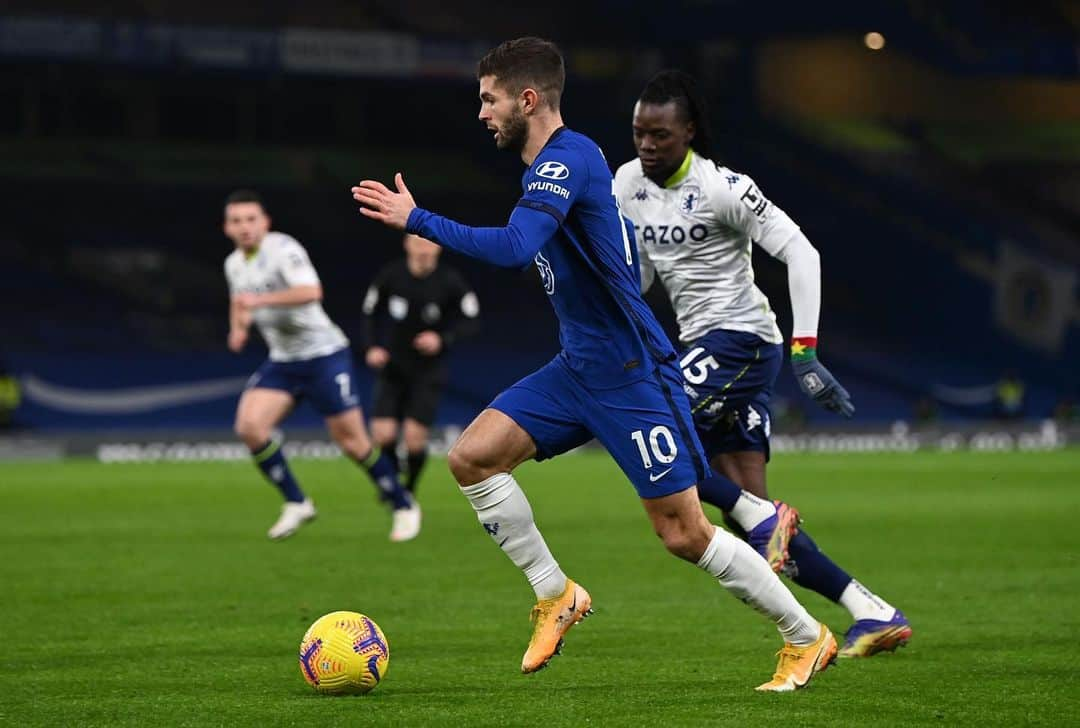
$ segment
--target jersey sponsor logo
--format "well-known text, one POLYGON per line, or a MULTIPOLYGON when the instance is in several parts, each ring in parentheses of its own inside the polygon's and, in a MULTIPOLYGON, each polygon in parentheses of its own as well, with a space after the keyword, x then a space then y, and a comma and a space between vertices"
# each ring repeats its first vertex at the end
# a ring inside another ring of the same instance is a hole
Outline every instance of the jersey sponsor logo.
POLYGON ((534 258, 535 263, 539 272, 545 291, 548 295, 553 295, 555 288, 555 276, 550 264, 539 251, 534 258))
POLYGON ((635 234, 643 243, 660 245, 675 244, 682 244, 688 239, 698 243, 705 240, 708 234, 708 228, 702 224, 696 224, 687 229, 680 225, 654 225, 635 226, 635 234))
POLYGON ((536 168, 536 175, 555 180, 562 180, 569 177, 569 170, 564 164, 554 161, 546 161, 536 168))
POLYGON ((739 198, 752 212, 757 218, 759 222, 765 222, 767 215, 767 211, 770 203, 755 185, 751 184, 739 198))
POLYGON ((641 201, 645 201, 649 198, 649 194, 645 188, 640 188, 634 195, 634 199, 641 201))
POLYGON ((680 202, 680 210, 684 213, 692 213, 700 203, 701 195, 701 189, 696 185, 685 185, 682 191, 682 196, 680 202))
POLYGON ((533 181, 527 185, 527 192, 542 191, 550 192, 568 200, 570 196, 569 189, 551 182, 543 181, 533 181))
POLYGON ((388 311, 391 317, 397 320, 402 320, 407 316, 409 308, 409 301, 401 296, 393 295, 388 298, 388 311))

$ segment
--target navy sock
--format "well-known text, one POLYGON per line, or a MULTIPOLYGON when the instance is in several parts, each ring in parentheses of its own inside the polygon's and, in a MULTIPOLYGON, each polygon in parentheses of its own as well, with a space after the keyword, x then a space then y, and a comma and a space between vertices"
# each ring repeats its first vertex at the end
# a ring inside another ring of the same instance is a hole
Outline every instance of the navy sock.
POLYGON ((782 572, 801 586, 814 591, 837 603, 847 586, 853 578, 837 565, 818 548, 816 543, 801 529, 789 543, 789 559, 782 572))
POLYGON ((391 443, 378 449, 389 459, 394 470, 397 474, 401 472, 401 464, 397 452, 396 443, 391 443))
POLYGON ((395 510, 411 507, 412 500, 408 492, 403 488, 398 479, 398 472, 391 457, 386 451, 374 446, 372 450, 364 460, 356 460, 366 471, 395 510))
POLYGON ((726 513, 732 511, 743 490, 735 483, 723 475, 715 474, 698 482, 699 499, 704 502, 719 508, 726 513))
POLYGON ((421 471, 427 459, 427 451, 426 448, 417 452, 409 452, 407 456, 408 470, 406 482, 406 487, 409 492, 415 493, 417 482, 421 471))
POLYGON ((262 471, 268 480, 279 489, 287 501, 294 502, 303 502, 306 498, 292 474, 279 442, 270 440, 252 453, 256 464, 262 471))

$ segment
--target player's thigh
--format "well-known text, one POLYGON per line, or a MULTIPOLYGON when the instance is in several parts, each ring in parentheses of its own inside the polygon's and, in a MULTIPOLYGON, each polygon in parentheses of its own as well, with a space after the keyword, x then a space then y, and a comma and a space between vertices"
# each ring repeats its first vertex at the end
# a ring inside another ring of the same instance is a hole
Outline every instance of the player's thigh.
POLYGON ((713 469, 729 478, 743 489, 761 498, 768 499, 766 480, 766 457, 763 451, 720 452, 712 457, 711 464, 713 469))
POLYGON ((356 458, 366 457, 371 448, 371 440, 364 422, 360 408, 355 406, 324 418, 327 430, 333 440, 348 454, 356 458))
POLYGON ((295 386, 288 364, 273 362, 268 360, 252 375, 238 403, 235 419, 234 429, 243 440, 264 440, 269 437, 270 431, 287 416, 295 404, 296 398, 294 392, 295 386))
POLYGON ((510 472, 523 462, 535 456, 536 448, 530 435, 508 416, 499 410, 488 408, 481 412, 465 430, 448 453, 448 464, 458 483, 463 487, 480 482, 498 473, 510 472))
POLYGON ((689 397, 695 425, 700 432, 725 427, 735 411, 754 400, 767 402, 782 364, 782 346, 771 344, 750 333, 724 330, 716 330, 697 340, 682 354, 679 362, 684 382, 684 391, 689 397))
POLYGON ((656 533, 672 553, 687 560, 695 562, 703 555, 714 534, 714 527, 703 512, 696 488, 690 488, 685 490, 656 498, 642 498, 642 503, 656 533))
POLYGON ((384 417, 376 416, 371 419, 370 424, 371 436, 374 441, 383 447, 391 445, 397 441, 399 428, 398 421, 391 417, 384 417))
POLYGON ((500 393, 490 405, 466 430, 451 450, 449 456, 451 469, 460 483, 469 484, 499 472, 508 472, 529 458, 541 460, 555 456, 587 442, 592 436, 584 426, 576 409, 578 394, 573 391, 574 379, 557 358, 500 393))
POLYGON ((409 452, 417 452, 425 449, 429 438, 430 429, 427 425, 410 418, 406 418, 403 423, 403 437, 406 447, 409 452))
POLYGON ((293 407, 295 400, 289 392, 282 390, 257 387, 244 391, 239 401, 236 416, 237 431, 254 427, 271 429, 283 420, 293 407))
POLYGON ((699 430, 699 436, 711 462, 720 462, 718 469, 745 489, 761 497, 765 497, 765 467, 770 457, 771 413, 768 403, 770 392, 762 391, 727 412, 719 423, 708 429, 699 430))
POLYGON ((666 365, 659 368, 647 378, 618 389, 591 391, 586 425, 616 461, 642 498, 657 498, 685 490, 697 484, 707 473, 706 460, 697 436, 692 426, 688 405, 677 372, 666 365))
POLYGON ((359 399, 355 387, 356 377, 351 353, 347 348, 332 354, 296 364, 303 372, 303 393, 314 409, 325 418, 330 418, 346 412, 351 409, 359 409, 359 399))
POLYGON ((593 435, 585 426, 582 405, 587 399, 587 391, 580 385, 559 357, 525 377, 498 395, 489 407, 508 417, 529 436, 535 447, 534 457, 538 461, 554 457, 577 447, 592 439, 593 435))

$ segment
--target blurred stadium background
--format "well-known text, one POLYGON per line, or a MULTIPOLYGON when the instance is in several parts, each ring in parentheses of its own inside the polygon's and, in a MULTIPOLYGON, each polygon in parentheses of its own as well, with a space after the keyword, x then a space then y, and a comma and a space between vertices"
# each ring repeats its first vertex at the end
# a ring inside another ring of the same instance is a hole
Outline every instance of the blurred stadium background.
MULTIPOLYGON (((661 5, 524 0, 507 9, 432 0, 263 2, 258 10, 201 0, 111 0, 91 6, 72 0, 6 0, 0 15, 0 304, 5 312, 0 350, 0 457, 91 455, 114 459, 244 457, 229 431, 238 390, 265 354, 255 345, 239 358, 225 351, 227 301, 221 262, 232 247, 220 232, 223 198, 237 186, 261 190, 276 225, 305 243, 324 281, 327 310, 358 346, 362 294, 378 267, 401 253, 397 236, 359 217, 347 189, 353 182, 403 171, 420 203, 473 224, 499 224, 518 195, 519 160, 498 153, 477 120, 475 61, 497 41, 527 32, 559 41, 567 55, 569 79, 564 104, 568 124, 600 141, 613 167, 632 156, 630 115, 634 99, 651 73, 674 64, 698 75, 710 100, 722 161, 753 174, 767 194, 801 225, 823 256, 822 356, 853 394, 858 411, 852 422, 839 422, 800 396, 789 373, 780 375, 775 428, 778 449, 1057 448, 1080 437, 1080 305, 1076 296, 1080 249, 1080 6, 1073 2, 988 1, 779 4, 676 0, 661 5)), ((508 274, 456 257, 481 298, 483 331, 453 352, 452 379, 438 419, 450 437, 499 391, 557 351, 556 325, 534 271, 508 274)), ((784 268, 758 253, 759 280, 790 332, 784 268)), ((327 454, 316 414, 304 408, 288 424, 294 443, 311 440, 308 455, 327 454)))

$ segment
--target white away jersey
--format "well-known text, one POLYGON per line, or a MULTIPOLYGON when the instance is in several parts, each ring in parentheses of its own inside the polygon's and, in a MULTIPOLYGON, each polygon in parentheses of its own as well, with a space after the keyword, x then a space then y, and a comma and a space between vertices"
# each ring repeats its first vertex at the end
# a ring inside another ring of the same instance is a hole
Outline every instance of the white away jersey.
MULTIPOLYGON (((253 320, 269 349, 270 359, 274 361, 293 361, 310 359, 330 354, 347 347, 348 341, 341 329, 330 320, 319 301, 290 306, 265 306, 254 309, 253 320)), ((258 293, 276 292, 295 286, 320 284, 318 276, 304 248, 291 236, 278 232, 269 232, 262 241, 256 254, 250 259, 239 249, 233 251, 226 259, 224 268, 230 294, 245 292, 258 293)))
POLYGON ((771 344, 783 341, 767 298, 755 285, 751 259, 753 241, 774 255, 800 230, 788 215, 767 200, 750 177, 731 171, 691 151, 688 167, 681 168, 670 187, 661 187, 646 177, 637 158, 622 165, 615 174, 615 189, 622 212, 633 224, 641 262, 642 290, 648 289, 657 273, 672 300, 683 344, 688 344, 712 330, 722 328, 753 333, 771 344))

